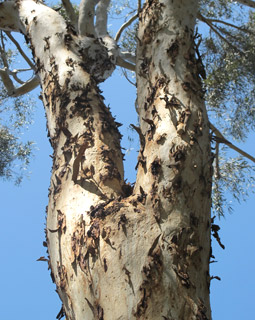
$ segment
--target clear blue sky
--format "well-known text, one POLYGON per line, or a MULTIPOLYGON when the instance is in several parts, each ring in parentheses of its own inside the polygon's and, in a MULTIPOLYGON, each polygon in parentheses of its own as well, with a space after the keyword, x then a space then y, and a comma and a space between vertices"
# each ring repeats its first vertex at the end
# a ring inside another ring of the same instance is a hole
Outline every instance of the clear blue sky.
MULTIPOLYGON (((20 187, 16 187, 11 183, 0 183, 1 205, 1 222, 0 243, 1 261, 0 268, 1 280, 0 303, 0 319, 9 320, 21 319, 28 320, 54 320, 61 306, 50 277, 46 262, 37 262, 38 257, 45 255, 45 249, 42 245, 44 238, 45 208, 47 204, 47 196, 50 177, 51 158, 49 156, 51 150, 47 139, 45 119, 42 105, 39 103, 35 116, 35 122, 26 136, 36 141, 39 149, 35 154, 31 167, 32 174, 29 180, 25 180, 20 187)), ((213 251, 218 263, 212 265, 212 275, 221 277, 221 281, 213 280, 211 287, 211 298, 214 320, 227 320, 254 319, 255 279, 253 275, 255 262, 255 254, 254 250, 255 200, 253 195, 247 203, 234 206, 234 214, 228 216, 220 221, 221 229, 220 233, 221 239, 226 247, 224 251, 213 241, 213 251)), ((128 124, 137 122, 134 112, 135 89, 116 71, 114 76, 103 86, 105 91, 106 103, 110 104, 113 114, 117 116, 117 121, 124 123, 122 131, 126 134, 133 133, 127 130, 128 124)), ((133 182, 135 175, 133 168, 135 164, 137 155, 137 143, 129 144, 128 139, 123 139, 123 147, 135 149, 125 156, 128 164, 126 168, 127 175, 133 182), (130 166, 133 160, 133 167, 130 166)), ((254 135, 243 148, 247 151, 254 154, 254 135)))

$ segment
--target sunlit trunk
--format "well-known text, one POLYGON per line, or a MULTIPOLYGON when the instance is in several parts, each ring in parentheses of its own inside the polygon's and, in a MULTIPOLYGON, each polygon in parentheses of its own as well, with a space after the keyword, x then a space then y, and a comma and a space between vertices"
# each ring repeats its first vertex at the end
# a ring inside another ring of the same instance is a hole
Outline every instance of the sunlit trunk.
MULTIPOLYGON (((104 102, 98 87, 98 82, 104 80, 114 70, 114 60, 101 42, 92 35, 80 37, 68 27, 62 17, 54 11, 41 4, 29 1, 5 4, 6 18, 1 18, 1 28, 24 32, 32 50, 42 88, 42 95, 47 117, 50 142, 53 148, 53 164, 48 206, 46 234, 52 279, 56 284, 58 293, 63 303, 63 310, 68 320, 112 320, 143 319, 153 320, 164 319, 210 319, 209 288, 211 160, 208 123, 199 76, 199 66, 195 56, 194 27, 198 1, 192 0, 153 1, 148 0, 140 13, 137 56, 137 82, 140 128, 136 128, 140 134, 141 146, 138 162, 137 181, 133 190, 124 183, 122 157, 117 126, 104 102)), ((81 35, 87 35, 87 26, 81 35)))

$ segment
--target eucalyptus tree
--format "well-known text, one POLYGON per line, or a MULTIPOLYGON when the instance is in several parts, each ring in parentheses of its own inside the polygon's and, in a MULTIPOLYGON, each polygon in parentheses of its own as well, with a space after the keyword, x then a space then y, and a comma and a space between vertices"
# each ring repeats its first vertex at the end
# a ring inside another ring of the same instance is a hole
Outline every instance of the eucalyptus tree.
MULTIPOLYGON (((247 170, 251 168, 244 160, 232 161, 232 166, 225 166, 225 171, 220 168, 219 144, 225 144, 251 161, 255 159, 232 144, 223 134, 242 139, 248 129, 254 129, 254 100, 244 92, 253 89, 253 57, 254 27, 252 14, 245 7, 254 7, 255 2, 246 0, 240 1, 150 0, 137 4, 125 2, 125 10, 131 14, 114 37, 107 30, 109 0, 82 0, 77 11, 69 0, 62 0, 62 7, 51 8, 38 0, 3 1, 0 5, 0 27, 17 48, 35 74, 19 87, 15 78, 18 72, 11 72, 7 65, 0 73, 9 96, 17 96, 27 93, 40 83, 42 90, 41 96, 46 112, 49 138, 54 152, 47 218, 46 239, 49 255, 48 259, 51 275, 63 304, 58 319, 65 315, 69 319, 211 319, 209 295, 210 280, 209 267, 211 252, 210 242, 213 166, 215 170, 214 178, 231 188, 236 196, 236 182, 241 178, 234 174, 236 165, 247 170), (137 90, 137 110, 139 117, 139 126, 132 125, 140 137, 140 149, 137 166, 137 179, 133 188, 124 179, 123 163, 118 126, 105 104, 98 85, 112 74, 116 65, 135 73, 137 90), (32 63, 11 32, 22 33, 32 52, 32 63), (196 29, 204 22, 211 30, 203 42, 196 29), (205 98, 210 116, 217 116, 221 129, 226 122, 224 134, 208 119, 205 98), (239 122, 234 118, 223 119, 230 107, 238 114, 239 122), (223 175, 232 169, 233 183, 223 175), (241 7, 245 13, 240 20, 235 14, 241 7), (123 36, 126 31, 130 38, 123 36), (231 101, 226 97, 231 93, 231 101), (212 142, 215 154, 211 149, 212 142)), ((216 226, 212 224, 213 234, 221 245, 216 226)), ((219 182, 214 195, 220 197, 219 182)), ((243 174, 243 179, 252 180, 243 174)), ((222 201, 218 200, 219 209, 222 201)))

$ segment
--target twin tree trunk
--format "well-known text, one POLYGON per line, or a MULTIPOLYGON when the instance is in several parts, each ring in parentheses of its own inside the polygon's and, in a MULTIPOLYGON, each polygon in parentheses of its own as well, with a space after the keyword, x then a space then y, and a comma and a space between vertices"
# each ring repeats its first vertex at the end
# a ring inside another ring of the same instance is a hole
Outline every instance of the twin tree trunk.
POLYGON ((194 53, 194 32, 198 0, 148 0, 139 14, 139 29, 137 39, 137 62, 136 67, 141 146, 137 166, 137 180, 133 190, 125 184, 119 133, 116 124, 104 102, 97 85, 101 78, 114 68, 114 61, 108 57, 106 48, 93 36, 80 39, 56 12, 41 4, 28 1, 17 2, 15 8, 19 6, 19 22, 31 46, 41 82, 43 102, 46 110, 50 140, 54 151, 52 174, 47 215, 47 240, 51 275, 63 304, 63 309, 68 320, 99 319, 112 320, 145 319, 155 320, 162 319, 211 319, 209 297, 210 220, 211 194, 211 157, 208 121, 203 99, 199 73, 199 66, 194 53))

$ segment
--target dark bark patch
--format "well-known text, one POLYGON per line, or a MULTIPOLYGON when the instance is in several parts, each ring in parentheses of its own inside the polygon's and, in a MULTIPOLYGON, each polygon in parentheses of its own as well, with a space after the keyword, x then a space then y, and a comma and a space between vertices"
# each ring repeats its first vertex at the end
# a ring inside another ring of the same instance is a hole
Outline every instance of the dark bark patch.
POLYGON ((172 63, 175 64, 177 56, 178 56, 179 52, 179 43, 178 39, 175 39, 175 40, 166 51, 167 51, 167 54, 170 58, 172 63))
POLYGON ((140 185, 140 193, 137 197, 137 201, 142 202, 140 203, 145 204, 146 198, 147 196, 142 187, 140 185))
POLYGON ((133 186, 129 183, 125 183, 122 187, 123 197, 126 198, 132 195, 133 191, 133 186))
POLYGON ((174 264, 173 269, 174 270, 176 274, 179 278, 181 282, 181 284, 187 288, 191 287, 190 286, 190 281, 189 276, 186 270, 185 271, 181 268, 180 264, 178 264, 177 268, 174 264))
POLYGON ((96 319, 99 320, 104 320, 104 312, 103 308, 99 305, 97 305, 96 308, 96 319))
POLYGON ((154 176, 158 176, 161 172, 161 168, 160 159, 157 158, 152 162, 151 167, 151 172, 154 176))
POLYGON ((206 314, 207 313, 207 309, 204 304, 202 300, 200 299, 199 298, 198 310, 196 315, 196 319, 199 320, 209 320, 209 319, 206 314))
POLYGON ((59 286, 61 290, 65 290, 65 289, 67 285, 67 274, 65 266, 59 263, 61 262, 57 261, 57 271, 59 279, 59 281, 58 286, 59 286))
POLYGON ((103 261, 104 271, 107 272, 108 268, 106 258, 104 258, 103 261))
POLYGON ((142 297, 137 305, 136 311, 134 315, 135 317, 140 318, 145 312, 148 306, 147 300, 148 298, 146 294, 146 290, 145 288, 141 288, 140 291, 142 291, 142 297))
POLYGON ((120 215, 120 218, 118 224, 118 229, 119 231, 121 226, 122 228, 122 229, 125 235, 127 234, 126 225, 126 224, 128 221, 128 219, 127 219, 125 214, 124 213, 120 215))

